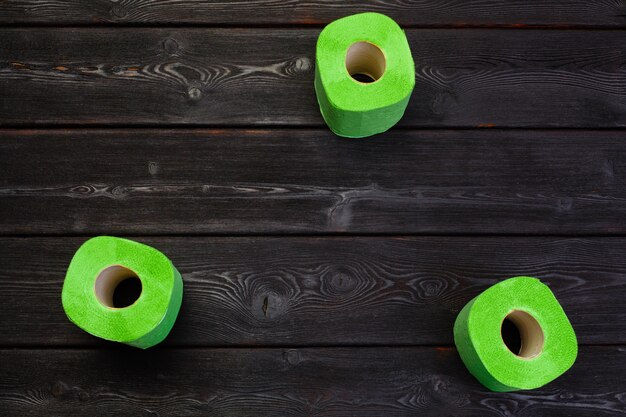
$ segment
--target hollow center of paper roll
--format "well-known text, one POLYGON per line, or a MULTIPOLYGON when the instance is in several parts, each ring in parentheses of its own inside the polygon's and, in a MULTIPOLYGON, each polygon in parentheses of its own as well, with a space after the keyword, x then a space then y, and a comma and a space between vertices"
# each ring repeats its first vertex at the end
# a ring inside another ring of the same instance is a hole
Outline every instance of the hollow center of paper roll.
POLYGON ((141 281, 137 274, 133 271, 120 265, 113 265, 102 270, 96 279, 94 291, 99 301, 104 305, 111 308, 124 308, 133 304, 141 295, 142 287, 141 281))
POLYGON ((386 69, 386 62, 385 55, 379 47, 369 42, 362 41, 354 43, 350 46, 347 52, 345 65, 348 72, 352 78, 361 83, 371 83, 380 79, 383 75, 386 69))
POLYGON ((540 325, 535 318, 525 311, 518 310, 514 310, 507 315, 503 321, 501 329, 503 340, 511 352, 524 359, 530 359, 536 357, 542 352, 544 341, 544 335, 540 325))

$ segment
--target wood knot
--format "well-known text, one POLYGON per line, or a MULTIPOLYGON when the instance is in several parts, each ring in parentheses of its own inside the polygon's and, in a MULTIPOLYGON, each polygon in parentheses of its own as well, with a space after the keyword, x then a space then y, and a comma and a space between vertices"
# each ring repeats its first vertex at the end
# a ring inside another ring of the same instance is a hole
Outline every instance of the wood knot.
POLYGON ((157 162, 151 161, 148 164, 148 168, 149 174, 154 176, 155 175, 157 174, 159 170, 159 166, 157 162))
POLYGON ((298 351, 294 349, 290 349, 290 350, 285 351, 283 355, 284 359, 291 365, 297 365, 300 361, 300 356, 298 351))
POLYGON ((322 293, 331 296, 335 296, 344 295, 353 291, 357 286, 357 279, 355 279, 353 271, 351 271, 344 267, 334 267, 322 277, 321 288, 322 293))
POLYGON ((556 208, 558 212, 567 212, 571 210, 573 208, 574 204, 574 199, 570 197, 568 197, 558 198, 556 208))
POLYGON ((87 185, 79 185, 70 188, 69 193, 72 194, 85 195, 89 195, 95 193, 95 187, 87 185))
POLYGON ((341 274, 334 275, 331 281, 333 288, 337 289, 338 291, 343 292, 350 290, 354 287, 354 280, 348 275, 339 273, 341 274))
POLYGON ((55 397, 59 397, 66 393, 68 389, 67 385, 60 381, 57 381, 52 385, 51 390, 51 394, 55 397))
POLYGON ((197 102, 198 101, 202 98, 202 94, 201 90, 197 87, 193 87, 189 88, 187 93, 190 100, 197 102))
POLYGON ((127 197, 128 193, 128 189, 124 186, 116 186, 111 189, 111 196, 114 198, 119 199, 123 199, 127 197))
POLYGON ((432 380, 432 384, 434 391, 439 393, 443 392, 448 391, 450 387, 450 383, 444 379, 436 376, 433 376, 432 380))
POLYGON ((295 68, 299 71, 304 72, 308 71, 312 69, 311 60, 310 58, 306 57, 301 57, 296 59, 295 64, 295 68))
POLYGON ((428 278, 424 279, 419 279, 411 283, 417 294, 420 299, 426 299, 437 298, 444 294, 448 287, 448 283, 444 279, 434 278, 428 278))
POLYGON ((252 310, 255 317, 263 321, 274 321, 280 318, 286 313, 288 306, 288 302, 285 297, 274 292, 263 292, 256 296, 253 301, 252 310))
POLYGON ((311 61, 308 57, 298 57, 287 62, 285 66, 284 72, 288 75, 294 75, 298 73, 308 72, 312 68, 311 61))
POLYGON ((175 39, 171 38, 167 38, 163 43, 163 47, 166 52, 171 55, 172 55, 176 54, 179 50, 179 45, 178 43, 175 39))

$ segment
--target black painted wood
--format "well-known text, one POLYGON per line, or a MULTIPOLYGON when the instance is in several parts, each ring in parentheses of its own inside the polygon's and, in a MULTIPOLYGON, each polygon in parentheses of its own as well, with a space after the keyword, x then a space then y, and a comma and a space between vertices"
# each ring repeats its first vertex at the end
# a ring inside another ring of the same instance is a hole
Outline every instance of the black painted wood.
POLYGON ((110 130, 0 131, 0 234, 118 234, 297 233, 316 234, 320 233, 589 234, 626 234, 626 188, 626 131, 393 131, 380 137, 357 141, 341 139, 324 130, 110 130))
POLYGON ((155 416, 372 416, 500 417, 519 416, 581 417, 624 416, 626 408, 626 349, 622 347, 584 347, 575 366, 560 378, 538 390, 513 393, 493 393, 486 390, 465 370, 455 349, 424 347, 419 348, 358 349, 196 349, 192 350, 162 349, 143 351, 128 349, 101 351, 68 350, 0 351, 3 359, 0 363, 0 406, 6 415, 33 416, 108 416, 112 415, 155 416))
POLYGON ((331 0, 297 1, 271 0, 216 2, 197 0, 176 1, 152 0, 111 1, 107 0, 4 0, 0 12, 0 23, 89 24, 132 24, 141 23, 178 24, 182 23, 232 25, 301 24, 323 24, 346 15, 367 11, 385 13, 405 26, 509 26, 518 27, 524 25, 559 27, 626 27, 626 3, 619 0, 458 0, 429 0, 413 1, 391 0, 331 0))
POLYGON ((377 416, 626 416, 625 214, 626 148, 626 30, 626 18, 626 2, 619 0, 438 0, 314 1, 5 0, 0 7, 0 222, 0 416, 377 416), (571 320, 581 343, 579 359, 565 376, 538 391, 492 394, 470 377, 453 347, 452 324, 462 305, 494 282, 515 275, 534 275, 550 285, 571 320), (61 288, 68 263, 78 246, 93 234, 126 235, 161 249, 182 272, 185 285, 183 308, 172 333, 161 346, 144 352, 91 337, 70 323, 61 309, 61 288), (406 28, 416 64, 417 86, 403 121, 390 133, 361 141, 337 139, 323 126, 312 85, 315 42, 322 26, 334 19, 367 9, 388 14, 406 28), (491 128, 568 128, 559 130, 497 130, 491 128), (415 128, 469 128, 465 130, 419 130, 415 128), (103 129, 113 127, 151 127, 155 129, 103 129))
MULTIPOLYGON (((183 307, 171 335, 164 343, 171 346, 220 346, 451 345, 453 323, 460 309, 477 294, 500 280, 519 275, 535 276, 550 286, 568 315, 582 344, 626 344, 626 314, 623 301, 626 297, 625 238, 564 239, 552 238, 472 238, 450 237, 412 238, 408 237, 294 238, 181 238, 136 238, 163 251, 180 271, 184 281, 183 307)), ((108 343, 82 332, 66 318, 61 305, 61 290, 65 272, 73 254, 85 238, 1 238, 0 244, 0 300, 4 310, 0 318, 0 346, 103 346, 108 343)))
MULTIPOLYGON (((323 125, 313 87, 314 51, 319 29, 75 28, 7 28, 0 30, 0 124, 18 126, 38 124, 189 125, 217 126, 282 125, 323 125)), ((405 116, 400 125, 406 127, 626 127, 626 58, 624 51, 626 31, 500 30, 430 30, 407 30, 417 69, 416 87, 405 116)))

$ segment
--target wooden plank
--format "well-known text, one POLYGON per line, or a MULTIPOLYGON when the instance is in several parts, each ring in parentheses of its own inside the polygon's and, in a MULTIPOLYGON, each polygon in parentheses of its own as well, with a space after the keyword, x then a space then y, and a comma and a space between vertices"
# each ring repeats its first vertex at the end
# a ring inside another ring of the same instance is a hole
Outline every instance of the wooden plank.
POLYGON ((132 350, 1 350, 0 408, 8 415, 33 416, 138 415, 231 416, 392 416, 471 416, 492 417, 512 416, 591 417, 624 415, 626 408, 626 347, 583 347, 575 366, 560 378, 540 389, 510 393, 493 393, 484 388, 465 370, 455 349, 426 347, 373 349, 362 348, 316 349, 205 349, 183 350, 176 349, 132 350))
POLYGON ((406 26, 506 26, 519 27, 525 25, 559 27, 625 27, 626 7, 623 2, 612 0, 496 0, 426 0, 409 2, 397 0, 350 0, 280 1, 273 0, 214 2, 191 0, 175 2, 164 0, 135 0, 131 2, 110 2, 87 0, 4 0, 0 18, 0 23, 91 24, 124 24, 143 23, 170 24, 219 24, 242 25, 292 24, 317 25, 324 24, 343 16, 364 11, 374 11, 386 14, 406 26))
MULTIPOLYGON (((185 284, 182 309, 172 333, 164 343, 171 346, 228 346, 453 345, 453 323, 460 309, 477 294, 500 280, 519 275, 536 276, 551 287, 568 315, 582 344, 626 344, 626 314, 623 301, 626 297, 626 238, 569 239, 549 238, 386 237, 316 238, 135 238, 162 250, 180 270, 185 284)), ((0 243, 0 288, 3 310, 0 320, 0 346, 101 346, 109 343, 86 334, 69 322, 61 308, 61 289, 66 269, 74 252, 86 238, 1 238, 0 243)))
POLYGON ((382 137, 359 141, 339 139, 326 130, 84 130, 27 131, 23 130, 0 131, 0 234, 235 234, 318 233, 553 234, 626 234, 626 188, 626 132, 622 131, 410 131, 396 130, 382 137))
MULTIPOLYGON (((313 87, 314 51, 319 29, 79 28, 0 29, 0 123, 4 126, 24 126, 37 124, 190 125, 216 126, 285 125, 323 126, 313 87)), ((623 52, 626 41, 626 31, 494 30, 407 30, 416 65, 417 79, 414 95, 400 125, 406 127, 465 127, 488 126, 511 127, 626 127, 626 57, 623 52)))

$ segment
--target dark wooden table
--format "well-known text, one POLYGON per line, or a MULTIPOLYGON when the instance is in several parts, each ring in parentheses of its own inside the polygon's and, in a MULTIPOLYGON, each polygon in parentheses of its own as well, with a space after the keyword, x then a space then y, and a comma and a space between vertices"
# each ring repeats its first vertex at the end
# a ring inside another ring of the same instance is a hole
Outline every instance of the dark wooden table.
POLYGON ((0 416, 591 416, 626 415, 626 2, 622 0, 427 0, 313 1, 3 0, 0 11, 0 416), (552 288, 570 318, 580 341, 579 359, 567 374, 539 390, 503 394, 488 392, 466 371, 453 345, 452 324, 462 306, 488 286, 513 275, 537 276, 552 288), (177 325, 163 344, 146 351, 98 340, 69 323, 61 307, 61 285, 72 254, 83 241, 97 234, 126 236, 161 249, 181 271, 186 289, 177 325), (379 11, 396 19, 406 30, 416 63, 417 83, 404 119, 391 131, 367 140, 347 140, 332 136, 320 117, 313 86, 315 41, 322 27, 334 19, 361 11, 379 11))

